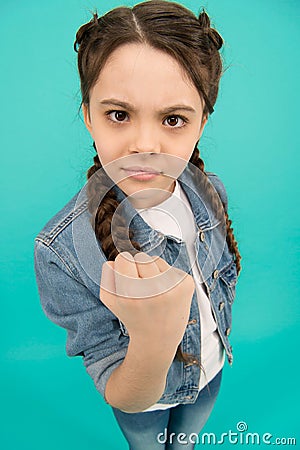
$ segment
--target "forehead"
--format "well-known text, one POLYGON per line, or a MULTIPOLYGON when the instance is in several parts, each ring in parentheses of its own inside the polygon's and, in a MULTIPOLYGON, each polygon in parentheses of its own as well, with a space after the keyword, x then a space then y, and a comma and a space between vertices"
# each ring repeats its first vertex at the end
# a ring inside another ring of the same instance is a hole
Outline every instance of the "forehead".
POLYGON ((137 44, 125 44, 119 47, 112 53, 101 71, 94 90, 98 96, 102 94, 110 94, 139 99, 146 97, 163 101, 176 101, 180 97, 181 100, 192 102, 194 106, 201 104, 201 100, 198 92, 181 65, 172 57, 166 53, 144 44, 137 44))

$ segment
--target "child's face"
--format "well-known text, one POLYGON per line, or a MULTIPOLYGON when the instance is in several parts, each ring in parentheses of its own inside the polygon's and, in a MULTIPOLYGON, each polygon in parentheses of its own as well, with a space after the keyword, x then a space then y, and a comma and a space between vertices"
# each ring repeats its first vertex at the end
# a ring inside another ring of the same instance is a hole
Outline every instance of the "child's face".
POLYGON ((111 54, 90 94, 90 106, 82 105, 85 123, 95 143, 101 164, 109 175, 127 195, 131 195, 136 207, 149 207, 153 199, 153 193, 163 192, 168 194, 174 190, 174 179, 178 177, 188 162, 196 144, 202 134, 207 118, 202 118, 203 102, 194 86, 184 75, 181 66, 170 56, 149 46, 138 44, 125 44, 117 49, 111 54), (182 110, 179 105, 188 107, 182 110))

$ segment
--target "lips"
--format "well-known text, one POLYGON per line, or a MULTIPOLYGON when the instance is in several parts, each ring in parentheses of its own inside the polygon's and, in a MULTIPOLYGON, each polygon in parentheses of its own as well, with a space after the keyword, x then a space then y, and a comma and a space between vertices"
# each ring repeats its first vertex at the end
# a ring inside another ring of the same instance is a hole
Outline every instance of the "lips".
POLYGON ((155 174, 159 174, 162 172, 151 167, 133 166, 131 167, 127 167, 122 169, 124 170, 131 173, 144 173, 155 174))

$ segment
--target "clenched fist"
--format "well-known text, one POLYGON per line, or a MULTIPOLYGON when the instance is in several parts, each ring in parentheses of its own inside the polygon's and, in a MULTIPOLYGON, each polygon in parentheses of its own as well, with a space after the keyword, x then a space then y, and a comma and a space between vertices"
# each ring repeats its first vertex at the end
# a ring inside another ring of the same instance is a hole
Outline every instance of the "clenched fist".
POLYGON ((189 317, 191 302, 195 287, 192 276, 177 268, 172 267, 160 257, 152 257, 142 252, 137 253, 134 257, 127 252, 122 252, 116 258, 114 262, 109 261, 103 264, 100 286, 100 300, 125 324, 130 337, 146 344, 152 343, 177 348, 183 337, 189 317))

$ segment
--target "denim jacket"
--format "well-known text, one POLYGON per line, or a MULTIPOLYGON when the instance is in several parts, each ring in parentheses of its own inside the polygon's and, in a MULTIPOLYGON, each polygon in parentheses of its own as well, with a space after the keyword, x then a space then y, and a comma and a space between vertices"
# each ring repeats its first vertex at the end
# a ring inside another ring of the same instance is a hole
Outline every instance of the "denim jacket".
MULTIPOLYGON (((107 260, 95 236, 90 220, 85 189, 83 188, 46 224, 35 239, 34 257, 36 277, 42 308, 49 319, 67 330, 66 352, 68 356, 82 356, 86 370, 93 379, 97 389, 105 399, 105 386, 111 374, 122 362, 125 357, 129 341, 129 336, 125 326, 99 299, 102 264, 107 260)), ((224 238, 220 232, 220 226, 194 179, 190 164, 184 170, 178 179, 190 203, 198 230, 195 246, 198 266, 202 273, 206 292, 210 301, 217 328, 230 365, 233 359, 231 346, 229 342, 232 315, 231 311, 237 279, 236 264, 224 238)), ((197 400, 200 375, 199 363, 201 352, 201 341, 199 309, 195 290, 192 300, 189 319, 181 344, 183 352, 195 355, 188 364, 174 359, 168 371, 165 389, 158 403, 176 403, 189 404, 197 400)), ((127 201, 125 210, 132 221, 130 226, 134 231, 134 240, 140 243, 141 250, 151 255, 158 254, 170 264, 191 274, 190 263, 184 241, 172 236, 164 235, 150 227, 127 201)), ((223 183, 214 173, 207 172, 209 183, 227 210, 227 196, 223 183)), ((122 190, 115 186, 118 202, 126 202, 126 197, 122 190)))

